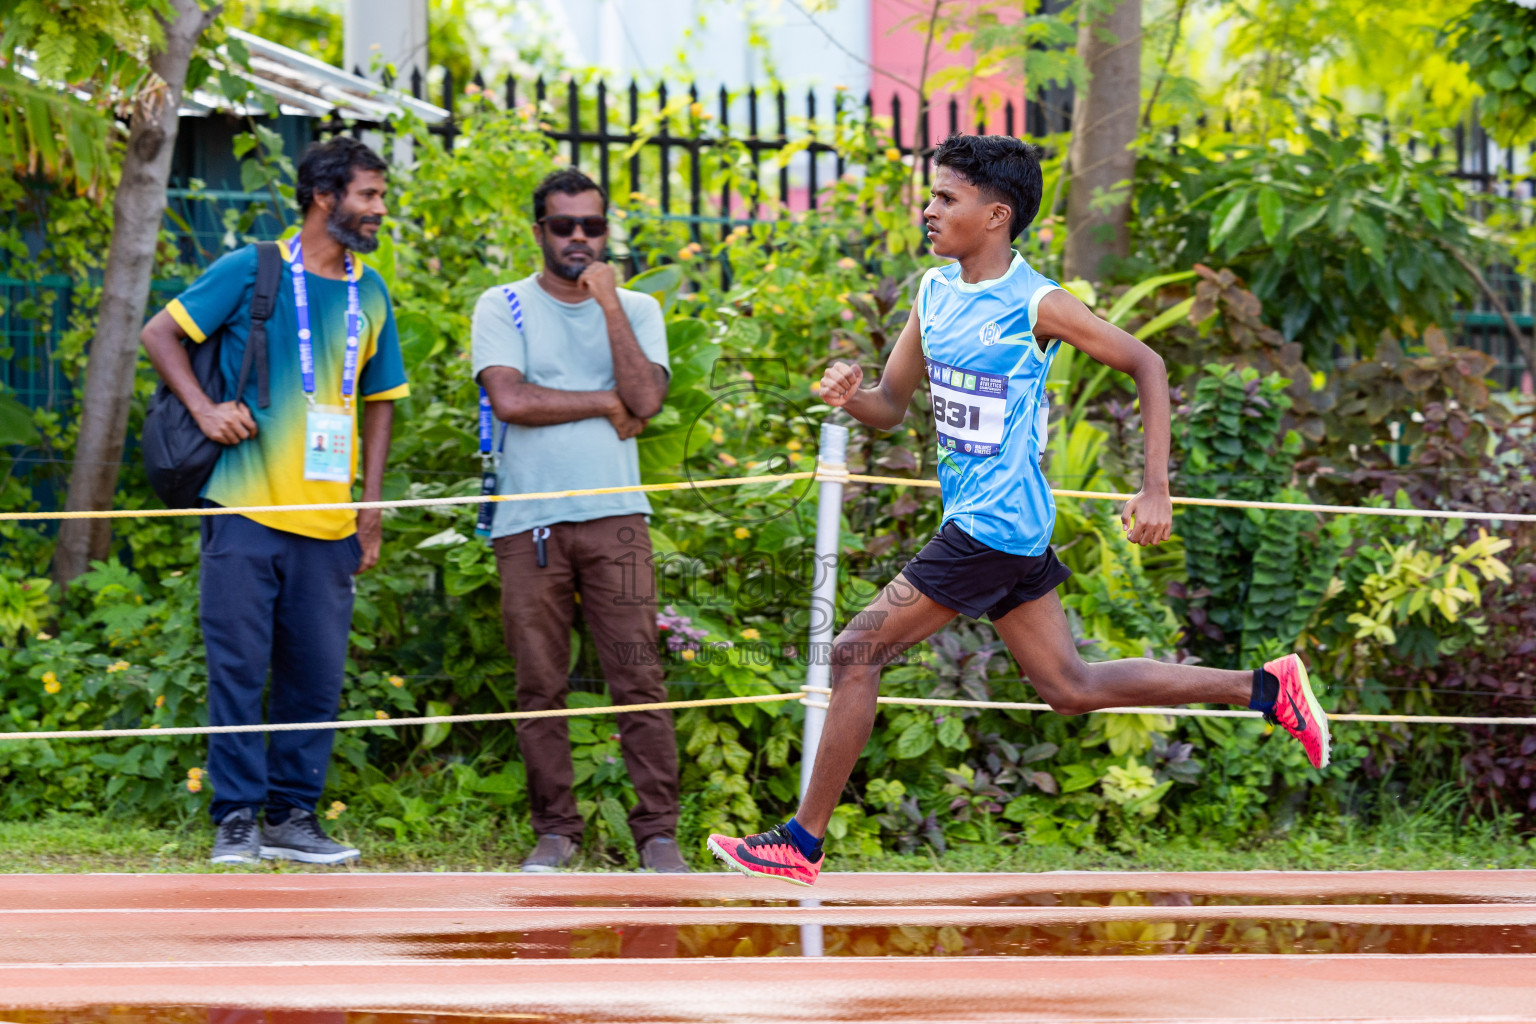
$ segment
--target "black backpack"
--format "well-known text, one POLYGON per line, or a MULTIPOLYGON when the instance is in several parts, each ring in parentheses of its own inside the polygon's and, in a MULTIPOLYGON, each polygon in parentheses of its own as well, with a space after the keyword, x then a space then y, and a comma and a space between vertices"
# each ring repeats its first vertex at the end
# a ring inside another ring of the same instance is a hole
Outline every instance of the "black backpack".
MULTIPOLYGON (((147 407, 140 442, 149 483, 168 508, 197 508, 200 494, 226 446, 206 437, 185 405, 162 381, 147 407)), ((204 393, 215 401, 240 400, 254 362, 256 368, 259 407, 269 406, 268 364, 266 324, 274 310, 282 269, 281 253, 276 242, 259 242, 257 247, 257 273, 250 309, 250 327, 237 385, 231 397, 217 398, 223 394, 220 351, 224 332, 222 328, 202 343, 185 342, 192 371, 204 393)))

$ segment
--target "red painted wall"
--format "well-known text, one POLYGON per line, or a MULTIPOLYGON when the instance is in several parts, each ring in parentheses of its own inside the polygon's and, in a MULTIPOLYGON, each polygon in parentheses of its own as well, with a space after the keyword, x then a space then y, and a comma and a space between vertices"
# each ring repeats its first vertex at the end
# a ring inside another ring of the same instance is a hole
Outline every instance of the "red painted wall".
MULTIPOLYGON (((923 0, 870 0, 871 64, 912 84, 919 81, 922 71, 927 22, 933 5, 923 0)), ((925 140, 930 146, 940 141, 950 132, 949 100, 957 100, 957 130, 970 132, 977 129, 976 111, 978 103, 984 111, 985 127, 990 134, 1004 132, 1004 104, 1011 100, 1014 106, 1014 133, 1024 132, 1023 86, 1021 74, 1001 74, 974 82, 958 93, 930 93, 929 139, 925 140)), ((893 80, 890 76, 873 72, 870 88, 877 115, 889 115, 892 96, 900 96, 902 113, 901 142, 910 146, 914 136, 917 101, 916 91, 893 80)), ((968 48, 952 51, 942 34, 936 35, 929 50, 929 78, 939 69, 973 64, 973 56, 968 48)), ((944 5, 949 13, 961 5, 952 2, 944 5)), ((980 0, 963 0, 975 6, 980 0)))

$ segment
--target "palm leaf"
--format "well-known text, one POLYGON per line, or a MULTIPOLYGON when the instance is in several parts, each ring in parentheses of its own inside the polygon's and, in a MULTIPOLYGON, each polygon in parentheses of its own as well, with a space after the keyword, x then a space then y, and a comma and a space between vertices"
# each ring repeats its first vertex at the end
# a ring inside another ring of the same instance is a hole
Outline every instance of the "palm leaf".
POLYGON ((10 69, 0 68, 0 158, 15 170, 41 174, 89 191, 102 182, 108 167, 115 124, 109 112, 97 108, 66 89, 35 83, 10 69))

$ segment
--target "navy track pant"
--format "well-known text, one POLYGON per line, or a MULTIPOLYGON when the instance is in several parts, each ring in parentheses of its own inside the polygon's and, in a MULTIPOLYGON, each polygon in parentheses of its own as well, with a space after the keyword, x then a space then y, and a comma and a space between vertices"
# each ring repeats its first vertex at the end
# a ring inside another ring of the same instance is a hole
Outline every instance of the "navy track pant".
MULTIPOLYGON (((239 515, 207 516, 202 520, 201 621, 207 659, 209 720, 212 725, 251 724, 263 722, 263 696, 269 684, 265 719, 273 723, 332 721, 339 709, 355 590, 353 574, 361 561, 361 548, 355 536, 339 540, 323 540, 276 530, 239 515)), ((214 822, 239 807, 314 810, 323 790, 334 737, 331 730, 270 733, 216 734, 209 737, 208 770, 214 791, 211 812, 214 822)))

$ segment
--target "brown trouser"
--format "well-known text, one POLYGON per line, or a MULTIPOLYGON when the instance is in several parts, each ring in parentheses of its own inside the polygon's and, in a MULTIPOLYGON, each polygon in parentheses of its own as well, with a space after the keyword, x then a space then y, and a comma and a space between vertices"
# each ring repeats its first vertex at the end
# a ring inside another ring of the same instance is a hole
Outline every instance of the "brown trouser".
MULTIPOLYGON (((545 543, 547 566, 539 568, 531 530, 498 538, 494 543, 502 591, 502 608, 506 643, 516 662, 516 697, 519 710, 566 708, 571 636, 578 595, 614 705, 660 702, 668 698, 658 657, 654 573, 649 535, 644 515, 634 514, 552 525, 545 543)), ((637 845, 657 835, 674 835, 678 816, 678 756, 671 712, 651 711, 615 715, 624 760, 639 800, 628 818, 637 845)), ((526 769, 535 832, 579 838, 585 826, 572 793, 573 771, 566 718, 520 720, 516 729, 526 769)))

